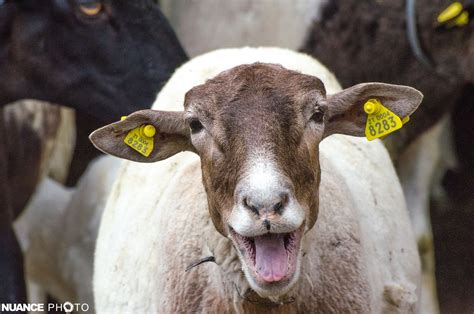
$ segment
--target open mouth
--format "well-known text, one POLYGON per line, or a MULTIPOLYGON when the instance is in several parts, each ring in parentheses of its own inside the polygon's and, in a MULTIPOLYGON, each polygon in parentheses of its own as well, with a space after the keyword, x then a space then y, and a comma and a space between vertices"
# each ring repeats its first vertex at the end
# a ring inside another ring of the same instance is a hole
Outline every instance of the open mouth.
POLYGON ((230 228, 231 234, 247 264, 249 270, 253 271, 255 279, 260 283, 265 284, 277 283, 286 280, 291 280, 296 271, 297 261, 304 224, 296 230, 289 233, 269 233, 254 237, 247 237, 239 234, 230 228))

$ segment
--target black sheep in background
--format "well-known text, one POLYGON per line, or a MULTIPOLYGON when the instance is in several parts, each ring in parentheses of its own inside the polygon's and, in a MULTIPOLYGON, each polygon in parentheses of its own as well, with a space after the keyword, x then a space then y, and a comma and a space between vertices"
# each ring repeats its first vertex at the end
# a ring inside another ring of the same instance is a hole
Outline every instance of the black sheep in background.
POLYGON ((453 112, 453 126, 455 147, 459 160, 459 167, 449 170, 443 180, 443 185, 446 190, 449 202, 443 203, 432 202, 431 212, 436 260, 436 273, 440 304, 443 313, 473 313, 474 309, 473 285, 474 281, 474 265, 473 261, 474 251, 474 234, 473 230, 474 200, 474 84, 469 87, 466 87, 453 112))
POLYGON ((410 123, 397 133, 397 147, 402 148, 439 120, 443 114, 451 111, 460 97, 465 86, 474 81, 474 20, 468 25, 446 29, 435 26, 437 16, 453 1, 447 0, 416 0, 416 9, 418 29, 421 44, 428 57, 432 59, 433 66, 425 66, 414 56, 406 35, 405 0, 391 0, 377 1, 373 0, 351 1, 331 0, 323 9, 321 21, 315 23, 309 32, 307 39, 302 50, 316 57, 333 71, 343 86, 348 86, 356 82, 375 80, 412 86, 422 91, 425 97, 422 105, 412 117, 416 123, 410 123))
MULTIPOLYGON (((457 266, 451 262, 449 266, 441 265, 449 259, 449 251, 441 249, 448 233, 443 217, 458 215, 465 217, 458 220, 459 226, 450 225, 451 232, 458 228, 471 229, 467 248, 461 248, 466 244, 452 243, 471 256, 471 260, 458 266, 466 270, 472 268, 472 195, 474 190, 472 161, 474 142, 472 118, 474 71, 474 1, 468 0, 460 1, 471 16, 470 24, 451 27, 437 23, 437 16, 454 1, 446 0, 419 0, 415 2, 415 16, 421 48, 431 65, 425 65, 421 59, 416 57, 407 37, 407 19, 406 8, 408 1, 396 0, 330 0, 324 7, 321 20, 313 24, 302 50, 314 56, 331 69, 344 87, 363 81, 381 81, 412 86, 423 92, 425 97, 423 103, 412 117, 411 122, 398 132, 385 139, 395 162, 406 147, 422 133, 438 122, 446 114, 454 112, 453 124, 460 169, 456 172, 449 172, 444 181, 448 196, 453 198, 459 206, 466 208, 465 214, 461 208, 454 208, 454 202, 448 206, 453 210, 443 215, 433 215, 433 225, 438 267, 439 295, 443 309, 459 313, 450 306, 447 299, 463 299, 461 295, 467 291, 472 291, 472 273, 459 276, 457 280, 463 279, 471 287, 457 285, 457 290, 443 290, 447 286, 443 280, 451 275, 443 275, 439 270, 448 268, 454 273, 457 266), (464 195, 464 201, 458 198, 464 195), (469 196, 471 204, 466 200, 469 196)), ((463 312, 471 312, 474 308, 474 298, 464 298, 464 305, 470 304, 470 308, 458 308, 463 312)))
MULTIPOLYGON (((98 126, 117 120, 122 116, 137 110, 150 107, 157 93, 173 72, 187 57, 173 31, 153 0, 99 0, 95 1, 65 0, 0 0, 0 117, 4 115, 1 108, 9 103, 26 98, 46 101, 74 108, 77 112, 78 138, 77 159, 73 161, 71 182, 77 178, 95 153, 87 139, 87 134, 98 126)), ((3 120, 0 124, 0 233, 0 303, 25 302, 25 293, 21 253, 10 225, 17 214, 18 208, 12 209, 12 198, 16 198, 15 191, 11 191, 8 179, 9 173, 23 171, 25 179, 35 181, 38 165, 25 163, 20 169, 10 169, 7 160, 8 148, 5 139, 8 134, 3 120)), ((27 199, 34 190, 23 191, 21 196, 27 199)))

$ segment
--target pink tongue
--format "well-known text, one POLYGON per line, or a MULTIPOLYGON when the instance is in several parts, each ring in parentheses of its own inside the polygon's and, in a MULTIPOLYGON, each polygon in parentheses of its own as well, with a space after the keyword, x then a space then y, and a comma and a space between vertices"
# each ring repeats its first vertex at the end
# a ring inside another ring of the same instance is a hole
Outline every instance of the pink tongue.
POLYGON ((256 258, 256 270, 262 279, 267 282, 272 282, 279 281, 284 278, 288 271, 288 256, 284 244, 284 236, 279 234, 267 234, 269 235, 260 236, 255 238, 256 258))

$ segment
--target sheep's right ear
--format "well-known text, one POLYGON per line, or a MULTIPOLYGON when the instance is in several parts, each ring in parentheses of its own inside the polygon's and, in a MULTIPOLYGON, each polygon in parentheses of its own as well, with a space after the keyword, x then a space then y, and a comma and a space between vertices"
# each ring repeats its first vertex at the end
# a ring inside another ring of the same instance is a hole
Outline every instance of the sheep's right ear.
POLYGON ((121 158, 139 162, 153 162, 165 159, 183 151, 195 151, 190 139, 190 132, 184 120, 184 112, 179 112, 148 110, 142 110, 129 115, 125 120, 110 124, 93 132, 89 137, 94 146, 105 153, 121 158), (124 141, 129 132, 144 125, 153 125, 156 131, 153 137, 154 147, 150 155, 146 157, 126 144, 124 141))

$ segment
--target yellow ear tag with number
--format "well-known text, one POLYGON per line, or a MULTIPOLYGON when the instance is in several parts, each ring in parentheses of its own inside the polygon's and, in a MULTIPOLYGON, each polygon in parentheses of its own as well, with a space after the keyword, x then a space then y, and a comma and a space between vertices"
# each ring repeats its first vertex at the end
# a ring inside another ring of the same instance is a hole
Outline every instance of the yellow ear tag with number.
POLYGON ((146 157, 150 155, 153 150, 154 146, 154 136, 156 133, 156 128, 152 125, 143 125, 130 131, 124 139, 124 143, 142 155, 146 157))
POLYGON ((364 111, 368 114, 365 132, 366 138, 370 141, 379 138, 383 137, 401 128, 404 123, 408 122, 409 118, 408 117, 404 119, 404 122, 394 113, 387 108, 383 106, 379 100, 375 99, 369 99, 364 105, 364 111))

